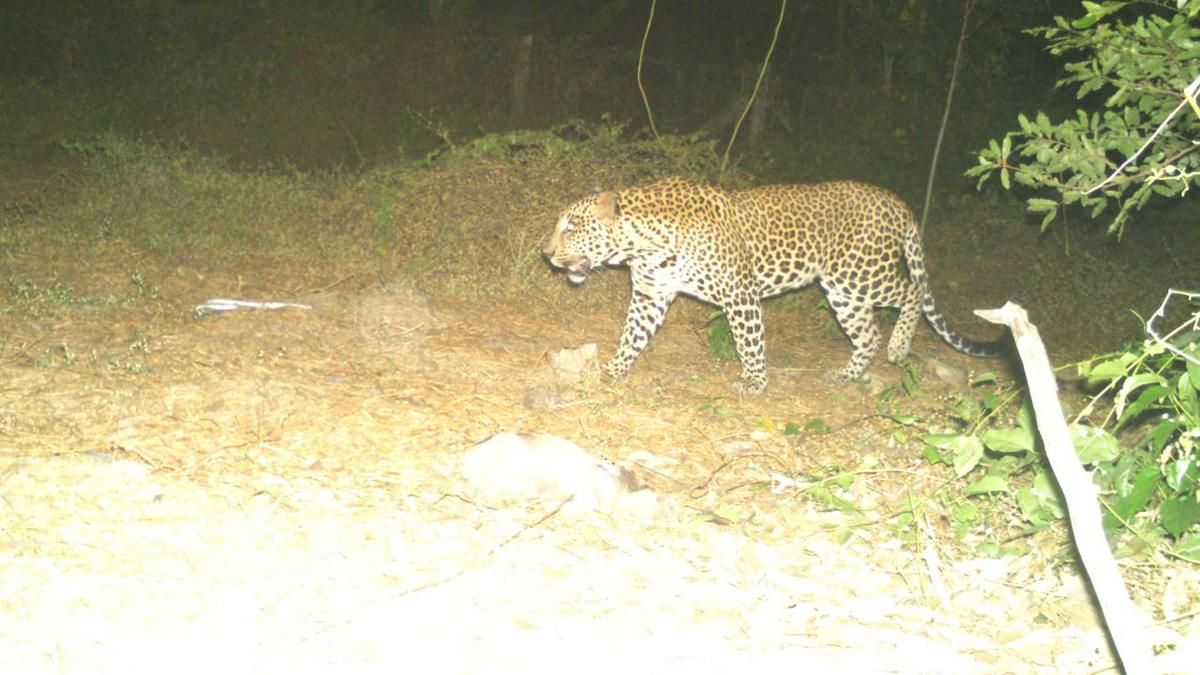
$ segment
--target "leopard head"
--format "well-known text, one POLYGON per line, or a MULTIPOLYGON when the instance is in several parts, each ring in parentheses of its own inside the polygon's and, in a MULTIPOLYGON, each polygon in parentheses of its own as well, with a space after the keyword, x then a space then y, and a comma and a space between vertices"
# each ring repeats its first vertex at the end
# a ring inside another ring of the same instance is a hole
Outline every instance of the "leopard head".
POLYGON ((563 211, 543 249, 543 254, 554 268, 564 270, 570 282, 577 284, 583 283, 591 271, 609 263, 619 262, 620 253, 614 233, 621 214, 617 193, 607 192, 589 196, 576 202, 563 211))

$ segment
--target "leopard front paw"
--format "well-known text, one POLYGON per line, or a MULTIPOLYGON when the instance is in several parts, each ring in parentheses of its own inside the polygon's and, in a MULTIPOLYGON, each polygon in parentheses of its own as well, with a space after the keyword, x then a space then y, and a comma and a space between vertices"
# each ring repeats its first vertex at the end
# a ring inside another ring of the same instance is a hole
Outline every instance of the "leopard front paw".
POLYGON ((601 368, 603 375, 608 379, 612 381, 621 381, 626 375, 629 368, 628 364, 620 363, 614 359, 605 363, 601 368))
POLYGON ((863 373, 853 373, 846 368, 836 370, 826 372, 822 377, 822 381, 828 385, 840 387, 845 386, 853 382, 863 379, 863 373))
POLYGON ((850 384, 850 378, 846 377, 846 374, 840 370, 831 370, 821 376, 821 381, 827 384, 831 387, 845 387, 846 384, 850 384))

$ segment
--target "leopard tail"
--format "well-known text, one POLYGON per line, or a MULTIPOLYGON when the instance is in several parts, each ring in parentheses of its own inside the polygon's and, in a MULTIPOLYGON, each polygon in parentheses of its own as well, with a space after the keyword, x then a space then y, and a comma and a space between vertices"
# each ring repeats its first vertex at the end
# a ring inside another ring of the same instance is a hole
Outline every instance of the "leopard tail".
POLYGON ((936 333, 947 343, 960 352, 977 357, 989 358, 999 356, 1002 351, 1003 340, 983 342, 964 337, 951 328, 938 308, 931 291, 924 261, 924 250, 915 221, 910 216, 910 226, 905 230, 904 247, 906 262, 910 278, 920 287, 922 295, 922 311, 927 320, 936 333))

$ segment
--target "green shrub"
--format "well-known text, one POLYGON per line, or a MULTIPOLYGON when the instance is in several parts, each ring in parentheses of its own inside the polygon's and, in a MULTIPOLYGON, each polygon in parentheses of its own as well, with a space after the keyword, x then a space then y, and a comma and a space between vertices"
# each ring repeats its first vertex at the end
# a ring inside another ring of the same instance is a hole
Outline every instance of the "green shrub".
POLYGON ((1200 108, 1194 98, 1200 79, 1193 81, 1200 63, 1200 27, 1194 20, 1200 13, 1200 0, 1181 0, 1177 3, 1134 3, 1111 1, 1082 3, 1087 14, 1072 21, 1056 16, 1055 25, 1025 31, 1044 38, 1055 56, 1082 54, 1082 59, 1065 64, 1066 75, 1057 85, 1076 87, 1077 97, 1088 104, 1072 117, 1055 123, 1044 112, 1018 118, 1020 128, 978 152, 978 165, 965 172, 983 182, 996 175, 1006 190, 1014 180, 1021 186, 1058 193, 1056 200, 1037 195, 1026 202, 1030 211, 1044 213, 1043 228, 1049 225, 1062 206, 1076 204, 1089 210, 1093 219, 1113 205, 1117 210, 1108 229, 1120 235, 1131 213, 1145 206, 1154 197, 1183 197, 1198 180, 1200 165, 1193 141, 1200 135, 1200 108))
MULTIPOLYGON (((1069 427, 1079 461, 1090 467, 1107 509, 1104 525, 1126 551, 1153 550, 1200 562, 1200 362, 1200 330, 1179 330, 1167 340, 1151 340, 1077 365, 1080 373, 1092 387, 1102 387, 1069 427)), ((990 495, 1006 499, 1028 525, 1040 528, 1064 516, 1064 508, 1039 450, 1034 418, 1028 402, 1021 404, 1012 425, 997 424, 1000 413, 1021 400, 1016 389, 965 397, 952 411, 963 427, 957 431, 925 436, 927 459, 951 466, 958 477, 972 477, 964 489, 968 496, 990 495)))

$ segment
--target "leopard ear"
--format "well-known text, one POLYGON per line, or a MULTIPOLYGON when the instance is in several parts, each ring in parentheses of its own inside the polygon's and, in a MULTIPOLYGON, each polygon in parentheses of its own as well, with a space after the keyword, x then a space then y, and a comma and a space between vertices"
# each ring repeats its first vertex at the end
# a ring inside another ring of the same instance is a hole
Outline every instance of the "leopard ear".
POLYGON ((621 207, 617 193, 613 192, 600 193, 596 198, 596 214, 601 220, 608 221, 616 221, 621 215, 621 207))

